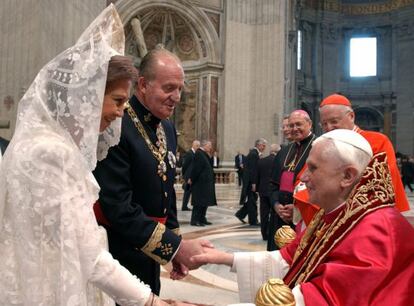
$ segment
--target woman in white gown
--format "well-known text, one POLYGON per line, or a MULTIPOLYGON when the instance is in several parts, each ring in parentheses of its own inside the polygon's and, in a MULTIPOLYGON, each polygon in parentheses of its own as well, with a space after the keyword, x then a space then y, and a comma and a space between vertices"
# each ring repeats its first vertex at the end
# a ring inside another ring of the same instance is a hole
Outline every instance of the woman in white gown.
POLYGON ((119 141, 121 120, 124 104, 129 97, 133 76, 118 66, 127 58, 114 55, 124 53, 124 35, 122 23, 114 7, 110 4, 85 31, 74 46, 63 52, 43 67, 19 104, 15 133, 1 164, 0 173, 0 305, 40 305, 44 306, 71 305, 114 305, 113 299, 120 305, 168 305, 164 301, 153 295, 148 287, 118 264, 106 250, 106 232, 96 224, 92 206, 98 198, 99 188, 91 172, 95 167, 97 161, 105 157, 108 149, 119 141))

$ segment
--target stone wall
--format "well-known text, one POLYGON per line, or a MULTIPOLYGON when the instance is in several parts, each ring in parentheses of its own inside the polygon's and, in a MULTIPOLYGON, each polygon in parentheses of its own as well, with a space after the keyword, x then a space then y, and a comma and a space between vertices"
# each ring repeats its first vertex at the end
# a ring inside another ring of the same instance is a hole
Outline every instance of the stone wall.
POLYGON ((106 0, 96 0, 92 1, 76 0, 67 1, 59 0, 1 0, 0 5, 0 40, 1 44, 0 51, 0 136, 10 139, 14 130, 17 105, 20 99, 28 88, 42 66, 67 47, 71 46, 82 32, 89 24, 102 10, 106 5, 106 0))
POLYGON ((234 157, 239 150, 246 154, 253 145, 255 140, 260 137, 264 137, 270 142, 278 142, 280 136, 278 124, 281 120, 283 115, 284 91, 285 22, 285 2, 276 0, 251 1, 243 0, 228 0, 226 4, 225 45, 224 60, 225 66, 224 75, 224 101, 221 115, 223 119, 223 136, 221 140, 225 149, 224 159, 234 162, 234 157))

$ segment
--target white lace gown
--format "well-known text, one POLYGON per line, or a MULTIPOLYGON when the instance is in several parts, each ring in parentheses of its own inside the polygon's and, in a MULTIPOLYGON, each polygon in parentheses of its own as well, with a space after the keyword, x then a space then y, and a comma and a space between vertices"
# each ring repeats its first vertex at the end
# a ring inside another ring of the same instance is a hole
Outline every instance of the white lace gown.
POLYGON ((16 130, 0 165, 0 305, 39 306, 95 306, 114 305, 114 300, 121 305, 144 305, 150 296, 150 288, 142 283, 118 263, 106 250, 106 232, 97 224, 93 211, 93 205, 98 198, 99 188, 91 172, 94 168, 97 160, 105 156, 109 147, 119 142, 120 120, 113 122, 110 127, 99 135, 99 129, 108 63, 111 56, 123 52, 124 38, 122 23, 113 5, 109 5, 87 29, 75 45, 59 55, 43 68, 19 104, 16 130))

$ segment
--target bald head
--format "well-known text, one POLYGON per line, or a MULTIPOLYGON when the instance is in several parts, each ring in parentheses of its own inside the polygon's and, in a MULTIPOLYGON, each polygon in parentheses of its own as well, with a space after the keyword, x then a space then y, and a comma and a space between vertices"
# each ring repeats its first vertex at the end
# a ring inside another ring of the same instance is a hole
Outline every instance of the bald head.
POLYGON ((274 143, 270 145, 270 154, 275 154, 279 152, 280 150, 280 146, 281 145, 277 144, 274 143))
POLYGON ((195 152, 200 146, 200 141, 198 140, 194 140, 192 143, 192 148, 195 152))
POLYGON ((168 65, 178 66, 182 71, 182 67, 180 59, 173 53, 165 49, 161 46, 157 46, 156 48, 150 51, 145 55, 140 64, 139 69, 139 76, 144 78, 148 81, 154 80, 156 78, 156 74, 158 69, 162 69, 168 65))

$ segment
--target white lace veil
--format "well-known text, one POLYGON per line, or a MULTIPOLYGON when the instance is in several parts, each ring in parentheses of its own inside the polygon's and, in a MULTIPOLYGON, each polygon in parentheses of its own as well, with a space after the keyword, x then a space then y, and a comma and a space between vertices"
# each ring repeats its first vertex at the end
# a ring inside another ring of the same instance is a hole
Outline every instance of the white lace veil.
POLYGON ((97 256, 105 248, 104 241, 99 241, 102 236, 93 214, 92 205, 97 200, 99 189, 91 173, 97 161, 105 157, 110 146, 117 144, 120 137, 121 118, 116 119, 103 133, 99 132, 100 122, 109 61, 112 56, 124 52, 124 33, 122 23, 112 3, 89 26, 74 45, 57 56, 42 68, 19 103, 16 130, 0 165, 0 263, 0 305, 54 305, 57 300, 66 305, 103 305, 103 303, 85 301, 96 301, 95 290, 85 289, 97 256))
POLYGON ((64 137, 70 137, 79 149, 89 170, 94 170, 97 161, 106 157, 108 149, 119 142, 120 134, 121 118, 117 118, 103 133, 99 134, 100 121, 109 60, 114 54, 124 54, 124 33, 122 23, 112 3, 89 26, 74 45, 57 56, 42 68, 26 93, 19 103, 15 137, 26 134, 21 132, 22 129, 28 131, 40 123, 47 124, 52 128, 59 131, 64 137))

